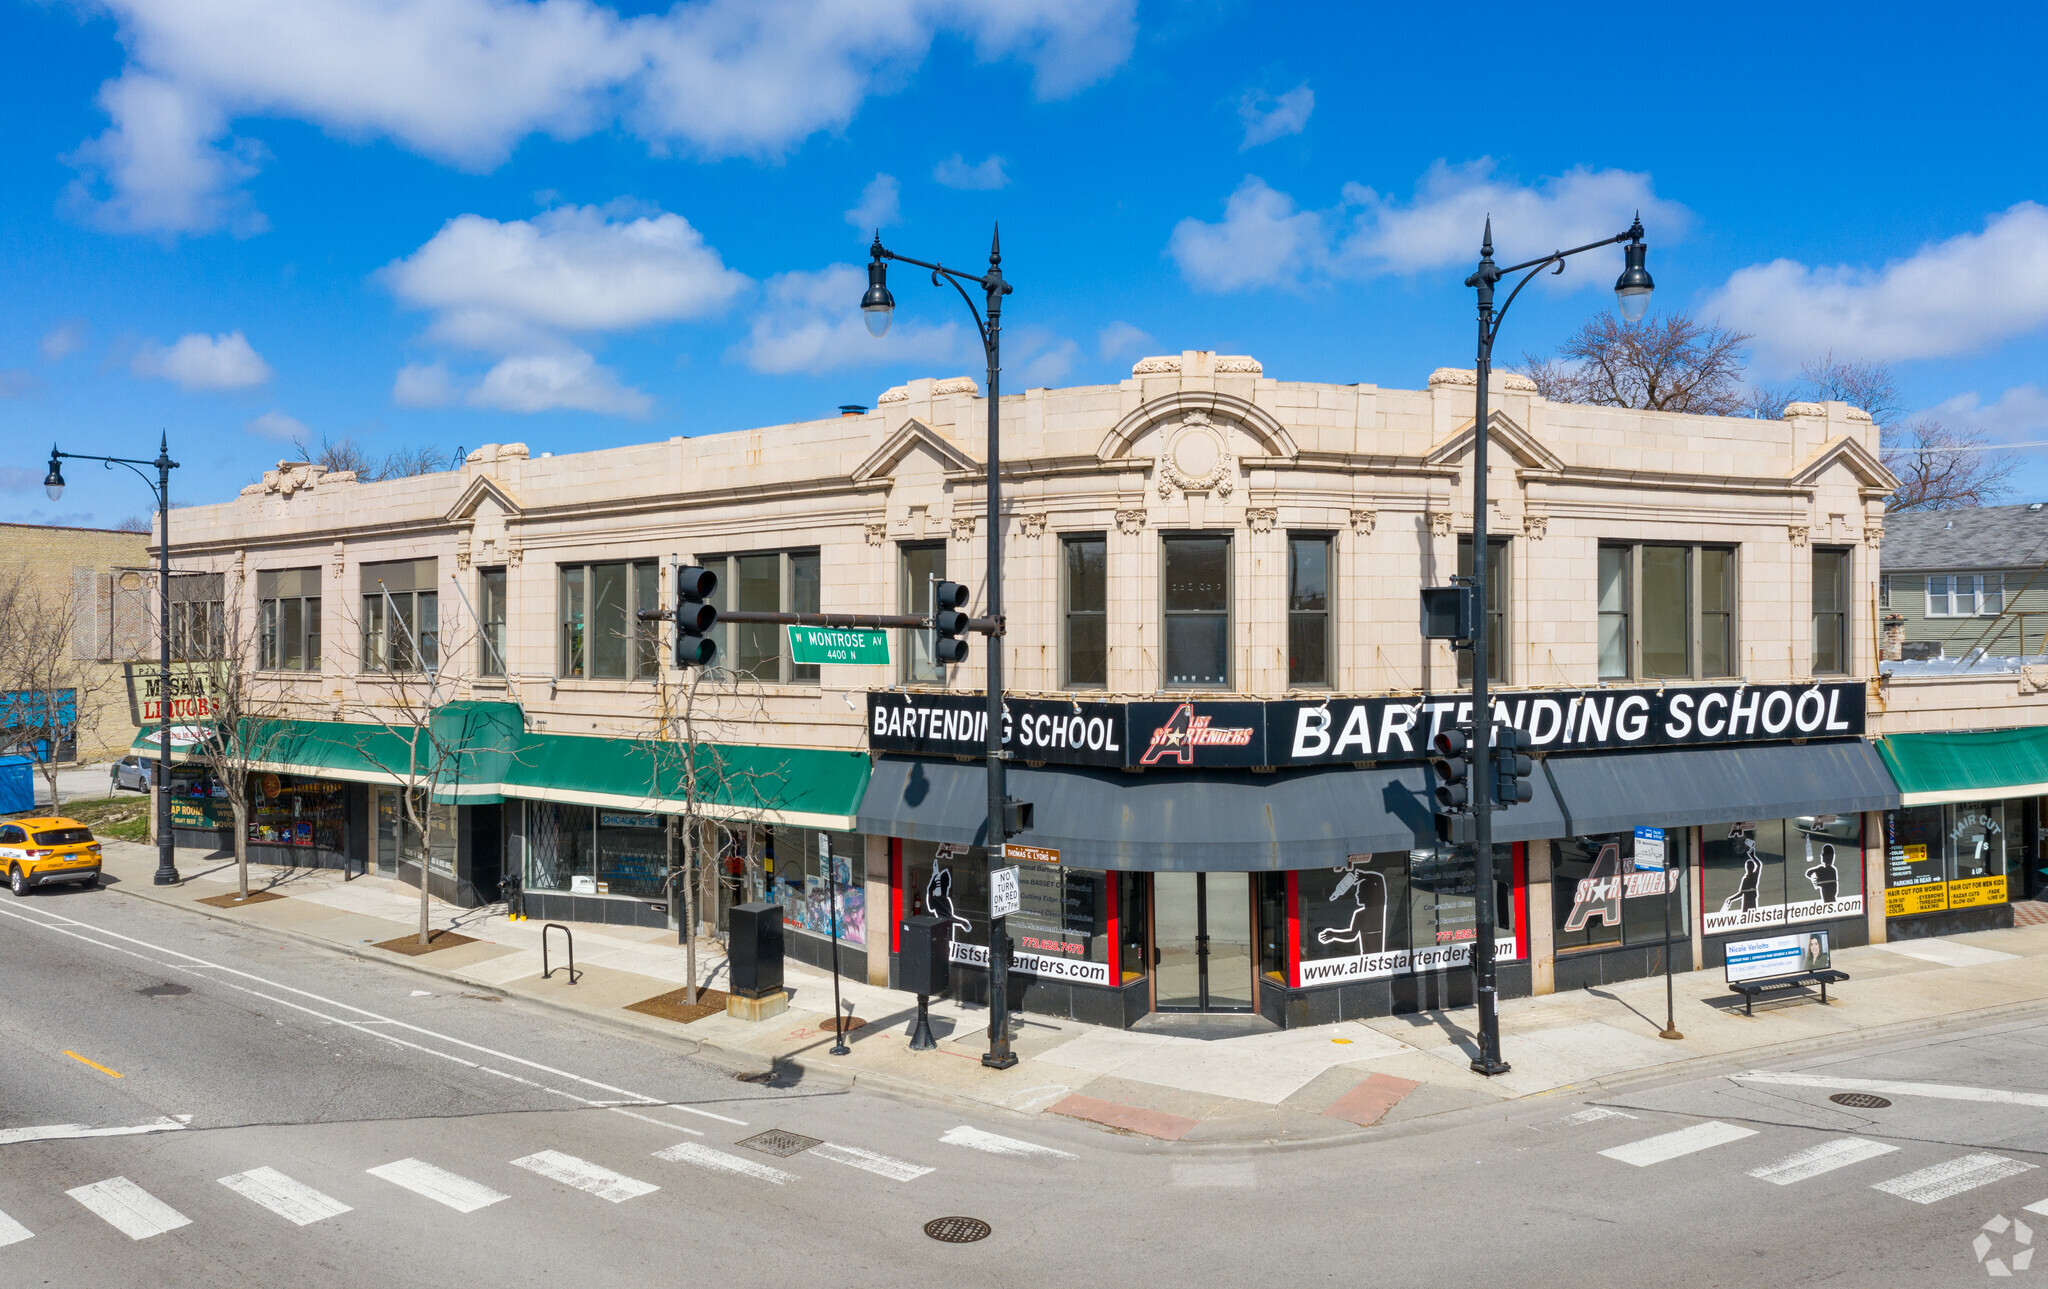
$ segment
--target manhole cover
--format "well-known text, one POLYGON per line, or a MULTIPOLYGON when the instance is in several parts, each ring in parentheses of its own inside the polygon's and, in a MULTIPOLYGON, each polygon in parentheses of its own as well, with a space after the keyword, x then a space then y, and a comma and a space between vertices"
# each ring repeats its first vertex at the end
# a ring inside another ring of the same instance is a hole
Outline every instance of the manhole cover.
POLYGON ((775 1157, 789 1157, 823 1143, 822 1140, 783 1130, 769 1130, 738 1142, 738 1145, 775 1157))
POLYGON ((191 991, 189 987, 173 983, 165 983, 144 988, 138 991, 140 995, 148 997, 157 997, 180 996, 188 995, 191 991))
POLYGON ((988 1223, 982 1220, 963 1216, 949 1216, 935 1219, 925 1224, 924 1231, 928 1237, 941 1242, 960 1244, 975 1242, 988 1237, 992 1229, 988 1223))
POLYGON ((1844 1092, 1831 1095, 1829 1101, 1845 1107, 1861 1109, 1879 1109, 1891 1107, 1892 1103, 1888 1098, 1866 1093, 1844 1092))

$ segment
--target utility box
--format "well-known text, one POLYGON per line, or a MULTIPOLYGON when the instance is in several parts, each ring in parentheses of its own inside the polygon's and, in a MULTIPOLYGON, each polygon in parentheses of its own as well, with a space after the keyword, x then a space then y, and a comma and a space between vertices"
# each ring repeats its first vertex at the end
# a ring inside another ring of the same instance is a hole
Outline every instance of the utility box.
POLYGON ((0 814, 21 814, 35 809, 33 761, 27 756, 0 756, 0 814))
POLYGON ((729 911, 729 936, 728 951, 729 993, 735 996, 757 1000, 780 995, 784 988, 784 941, 781 905, 763 902, 752 902, 733 906, 729 911))
POLYGON ((910 993, 929 996, 944 993, 950 986, 950 947, 952 922, 932 916, 921 915, 906 919, 902 924, 898 968, 898 988, 910 993))

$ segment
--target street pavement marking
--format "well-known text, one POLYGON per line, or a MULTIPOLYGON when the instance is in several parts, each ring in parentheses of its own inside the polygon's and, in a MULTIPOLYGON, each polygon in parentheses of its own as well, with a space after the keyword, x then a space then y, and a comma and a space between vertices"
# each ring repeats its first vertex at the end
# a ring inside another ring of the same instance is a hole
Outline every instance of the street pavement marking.
POLYGON ((552 1150, 545 1150, 509 1162, 514 1166, 520 1167, 615 1203, 654 1192, 659 1186, 633 1179, 588 1161, 552 1150))
POLYGON ((0 1211, 0 1248, 24 1241, 33 1237, 33 1233, 5 1213, 0 1211))
POLYGON ((66 1194, 133 1240, 144 1240, 190 1224, 189 1219, 139 1186, 123 1176, 68 1190, 66 1194))
POLYGON ((1795 1153, 1773 1163, 1750 1170, 1747 1175, 1779 1185, 1793 1184, 1844 1167, 1896 1151, 1899 1147, 1854 1137, 1845 1137, 1825 1142, 1795 1153))
POLYGON ((367 1172, 463 1213, 469 1213, 511 1197, 488 1187, 415 1158, 408 1158, 371 1168, 367 1172))
POLYGON ((965 1125, 948 1130, 940 1139, 943 1143, 960 1146, 990 1154, 1017 1157, 1052 1157, 1073 1159, 1078 1157, 1065 1151, 984 1131, 965 1125))
POLYGON ((715 1171, 745 1176, 779 1185, 796 1180, 796 1175, 693 1142, 685 1142, 655 1153, 654 1157, 673 1162, 685 1162, 715 1171))
POLYGON ((93 1068, 110 1077, 117 1079, 124 1078, 125 1076, 100 1063, 69 1049, 64 1049, 62 1054, 93 1068))
POLYGON ((934 1169, 859 1148, 825 1141, 806 1153, 898 1181, 910 1181, 934 1171, 934 1169))
POLYGON ((2019 1175, 2037 1166, 1987 1153, 1979 1153, 1965 1156, 1875 1184, 1873 1188, 1924 1205, 1997 1181, 2019 1175))
POLYGON ((1611 1118, 1636 1119, 1638 1116, 1603 1107, 1592 1107, 1564 1117, 1561 1122, 1568 1125, 1580 1125, 1611 1118))
POLYGON ((1809 1074, 1752 1071, 1733 1076, 1736 1081, 1837 1091, 1858 1091, 1890 1096, 1906 1096, 2048 1108, 2048 1094, 1944 1084, 1850 1078, 1809 1074))
POLYGON ((265 1166, 219 1179, 220 1184, 301 1227, 331 1217, 352 1211, 351 1207, 270 1167, 265 1166))
POLYGON ((2041 1215, 2048 1215, 2048 1198, 2033 1204, 2024 1206, 2024 1211, 2032 1212, 2041 1215))
POLYGON ((1715 1121, 1708 1121, 1687 1128, 1655 1136, 1598 1152, 1602 1156, 1640 1167, 1649 1166, 1688 1154, 1733 1142, 1756 1134, 1755 1130, 1715 1121))
POLYGON ((96 1127, 80 1124, 60 1124, 0 1130, 0 1145, 49 1140, 134 1135, 183 1130, 189 1125, 176 1119, 165 1117, 145 1124, 113 1127, 96 1127))
MULTIPOLYGON (((517 1064, 598 1090, 618 1094, 643 1105, 672 1109, 739 1126, 749 1126, 746 1121, 638 1093, 390 1017, 251 973, 39 908, 30 912, 0 907, 0 915, 152 963, 168 970, 215 970, 367 1018, 358 1020, 326 1014, 312 1007, 217 977, 212 982, 409 1049, 472 1069, 484 1068, 475 1062, 407 1040, 371 1026, 387 1025, 517 1064), (169 962, 67 928, 78 928, 183 961, 169 962)), ((558 1089, 548 1088, 549 1093, 586 1104, 592 1101, 558 1089)))

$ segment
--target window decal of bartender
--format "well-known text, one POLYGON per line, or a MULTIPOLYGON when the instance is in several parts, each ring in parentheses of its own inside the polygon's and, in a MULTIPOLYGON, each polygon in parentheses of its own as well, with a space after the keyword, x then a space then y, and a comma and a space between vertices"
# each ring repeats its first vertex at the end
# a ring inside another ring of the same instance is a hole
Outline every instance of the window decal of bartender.
POLYGON ((1382 874, 1357 865, 1348 865, 1344 868, 1332 870, 1345 873, 1328 898, 1329 902, 1335 902, 1348 893, 1352 896, 1354 907, 1346 927, 1326 927, 1318 932, 1318 941, 1323 944, 1344 943, 1354 944, 1359 955, 1385 952, 1387 904, 1386 882, 1382 874), (1369 891, 1368 881, 1374 884, 1369 891))
POLYGON ((1569 932, 1582 931, 1590 920, 1597 917, 1609 928, 1618 928, 1621 924, 1621 905, 1623 886, 1619 843, 1607 842, 1598 851, 1589 875, 1578 882, 1573 905, 1563 930, 1569 932))
MULTIPOLYGON (((1805 876, 1815 888, 1823 902, 1831 904, 1836 902, 1839 880, 1839 873, 1836 863, 1834 844, 1824 843, 1821 848, 1821 857, 1819 863, 1805 870, 1805 876)), ((1811 839, 1809 835, 1808 846, 1810 855, 1811 839)))
POLYGON ((1742 822, 1732 825, 1729 836, 1740 841, 1743 847, 1743 871, 1737 891, 1726 898, 1720 908, 1721 912, 1729 911, 1730 906, 1739 903, 1742 912, 1752 911, 1757 907, 1763 862, 1756 849, 1754 823, 1742 822))
POLYGON ((952 859, 956 852, 948 845, 942 845, 935 856, 934 866, 925 891, 925 902, 928 913, 948 922, 964 934, 972 929, 968 921, 957 913, 951 895, 952 876, 950 870, 939 865, 952 859))

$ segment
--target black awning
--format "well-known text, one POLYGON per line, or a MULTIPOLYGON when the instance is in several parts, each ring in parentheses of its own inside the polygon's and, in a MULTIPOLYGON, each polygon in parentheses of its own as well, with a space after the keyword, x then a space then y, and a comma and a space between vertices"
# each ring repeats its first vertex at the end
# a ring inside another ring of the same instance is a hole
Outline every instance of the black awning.
MULTIPOLYGON (((1065 862, 1079 867, 1144 871, 1244 871, 1341 866, 1348 856, 1434 845, 1435 835, 1427 767, 1415 765, 1383 769, 1330 768, 1255 774, 1244 771, 1178 771, 1137 774, 1084 768, 1010 766, 1007 795, 1035 804, 1035 828, 1015 839, 1020 844, 1057 848, 1065 862)), ((858 815, 861 832, 933 842, 982 845, 986 835, 987 781, 983 764, 888 755, 878 757, 858 815)), ((1535 776, 1536 801, 1495 815, 1495 839, 1505 842, 1564 836, 1566 825, 1541 773, 1535 776)))
POLYGON ((1901 803, 1898 789, 1872 744, 1857 739, 1840 743, 1688 749, 1623 754, 1548 757, 1537 777, 1553 777, 1570 828, 1556 836, 1614 833, 1640 826, 1677 826, 1894 809, 1901 803))

